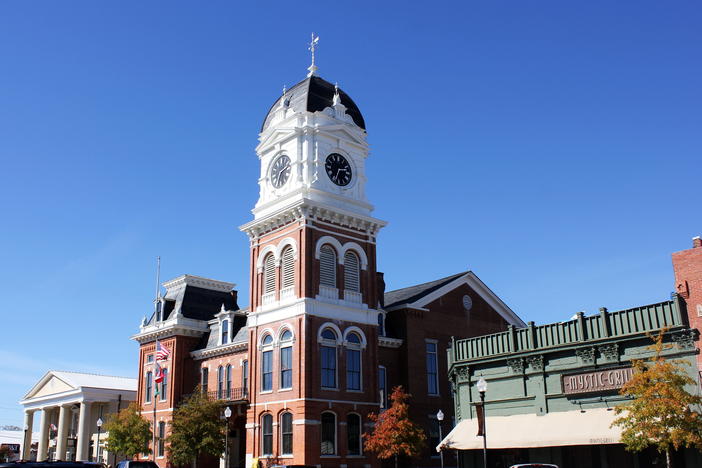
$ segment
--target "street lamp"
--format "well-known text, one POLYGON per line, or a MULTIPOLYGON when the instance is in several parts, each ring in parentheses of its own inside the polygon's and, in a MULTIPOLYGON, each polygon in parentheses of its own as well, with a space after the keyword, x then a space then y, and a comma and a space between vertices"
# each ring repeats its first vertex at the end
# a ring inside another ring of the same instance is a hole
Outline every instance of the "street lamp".
POLYGON ((477 388, 479 392, 480 396, 483 415, 482 422, 483 449, 483 454, 484 468, 487 468, 487 455, 486 432, 486 422, 485 399, 485 394, 487 390, 487 383, 483 377, 481 376, 477 383, 477 388))
MULTIPOLYGON (((444 418, 444 414, 440 408, 436 415, 437 421, 438 421, 439 433, 439 439, 440 443, 441 443, 443 439, 442 434, 441 422, 442 422, 444 418)), ((441 468, 444 468, 443 451, 441 450, 439 451, 440 455, 440 458, 441 468)))
POLYGON ((22 446, 21 461, 26 461, 25 458, 25 453, 28 460, 29 458, 31 447, 31 439, 30 437, 29 446, 29 451, 27 448, 27 433, 29 429, 29 425, 25 423, 24 428, 24 436, 22 446))
POLYGON ((96 422, 97 428, 98 428, 97 439, 97 448, 96 446, 97 453, 96 460, 99 464, 100 462, 100 454, 101 456, 100 449, 100 435, 101 427, 103 423, 102 419, 99 417, 96 422))
POLYGON ((229 424, 229 418, 231 417, 232 413, 232 412, 229 406, 227 406, 224 412, 224 415, 226 419, 225 442, 225 468, 229 468, 228 442, 229 424))

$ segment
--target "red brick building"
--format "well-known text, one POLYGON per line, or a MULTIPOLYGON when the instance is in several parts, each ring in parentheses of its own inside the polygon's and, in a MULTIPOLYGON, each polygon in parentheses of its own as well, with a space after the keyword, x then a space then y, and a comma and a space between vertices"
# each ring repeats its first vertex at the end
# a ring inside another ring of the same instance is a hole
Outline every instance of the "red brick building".
MULTIPOLYGON (((676 292, 684 300, 687 310, 687 314, 690 328, 694 328, 698 330, 702 330, 702 239, 698 236, 693 238, 693 247, 689 249, 673 253, 672 258, 675 277, 676 292)), ((697 354, 698 371, 702 372, 702 354, 697 354)))
MULTIPOLYGON (((379 461, 362 449, 361 434, 370 429, 368 413, 382 411, 390 388, 402 384, 412 395, 412 418, 425 428, 432 448, 439 440, 437 410, 445 412, 444 433, 452 427, 452 391, 446 379, 446 350, 453 335, 465 337, 505 330, 509 325, 524 326, 523 322, 470 271, 396 291, 384 292, 383 274, 377 270, 376 247, 379 231, 386 223, 372 216, 373 207, 365 197, 365 161, 368 155, 365 124, 359 109, 346 93, 312 73, 277 99, 264 120, 256 150, 261 162, 260 197, 253 211, 254 219, 240 229, 249 236, 251 256, 249 308, 240 309, 233 284, 187 275, 163 283, 166 290, 151 318, 145 319, 135 339, 140 343, 139 395, 145 417, 154 419, 158 439, 168 434, 172 408, 199 384, 206 393, 227 403, 234 412, 229 422, 229 468, 249 467, 253 458, 265 460, 268 465, 306 465, 322 467, 364 468, 380 466, 379 461), (156 339, 172 353, 163 365, 168 374, 157 398, 154 384, 156 339)), ((438 455, 429 448, 417 466, 439 466, 438 455)), ((166 447, 158 441, 154 457, 161 466, 166 466, 166 447)), ((206 465, 217 465, 217 460, 201 460, 206 465)))

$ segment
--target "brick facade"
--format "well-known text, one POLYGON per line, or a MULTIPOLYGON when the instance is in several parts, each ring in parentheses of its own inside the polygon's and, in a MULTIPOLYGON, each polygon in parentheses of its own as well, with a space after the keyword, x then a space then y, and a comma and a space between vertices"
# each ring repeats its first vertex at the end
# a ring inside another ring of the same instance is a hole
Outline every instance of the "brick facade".
MULTIPOLYGON (((672 258, 675 280, 676 292, 685 303, 690 326, 698 330, 702 330, 702 240, 698 237, 693 238, 693 248, 673 253, 672 258)), ((697 358, 698 368, 702 371, 702 355, 698 353, 697 358)))

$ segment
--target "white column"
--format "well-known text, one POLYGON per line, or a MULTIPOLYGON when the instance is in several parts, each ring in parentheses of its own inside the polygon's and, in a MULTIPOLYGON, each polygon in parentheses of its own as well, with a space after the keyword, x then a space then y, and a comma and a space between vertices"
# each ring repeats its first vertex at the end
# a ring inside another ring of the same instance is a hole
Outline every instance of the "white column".
POLYGON ((58 429, 56 451, 56 460, 66 460, 67 437, 69 429, 71 412, 69 406, 62 405, 60 407, 58 421, 58 429))
POLYGON ((24 435, 22 449, 21 459, 28 462, 30 455, 31 451, 33 424, 33 411, 25 410, 24 425, 24 435))
POLYGON ((76 458, 76 461, 88 461, 88 457, 90 438, 90 402, 80 402, 80 408, 78 426, 76 458))
POLYGON ((49 408, 42 408, 40 415, 40 432, 38 444, 37 461, 46 461, 48 454, 49 416, 49 408))

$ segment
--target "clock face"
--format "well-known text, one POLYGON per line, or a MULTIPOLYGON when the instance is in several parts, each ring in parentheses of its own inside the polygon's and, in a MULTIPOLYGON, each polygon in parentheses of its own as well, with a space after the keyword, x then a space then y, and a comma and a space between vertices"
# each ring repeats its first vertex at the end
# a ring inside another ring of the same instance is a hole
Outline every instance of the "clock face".
POLYGON ((337 185, 341 186, 345 186, 349 184, 352 178, 352 170, 348 161, 341 155, 337 153, 333 153, 326 157, 325 167, 326 172, 331 180, 337 185))
POLYGON ((270 175, 272 184, 275 188, 279 188, 283 186, 287 181, 290 175, 291 170, 290 163, 290 158, 285 155, 280 155, 274 162, 270 170, 270 175))

